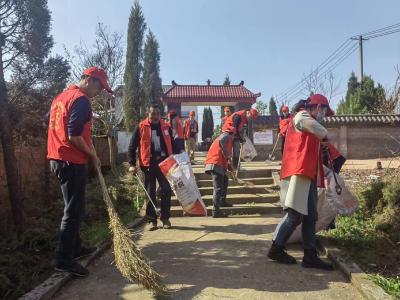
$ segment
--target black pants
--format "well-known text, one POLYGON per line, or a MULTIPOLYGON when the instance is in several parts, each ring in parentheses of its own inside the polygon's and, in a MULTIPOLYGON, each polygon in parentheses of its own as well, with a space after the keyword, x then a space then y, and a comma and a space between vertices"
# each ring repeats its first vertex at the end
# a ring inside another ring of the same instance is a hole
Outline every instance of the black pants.
POLYGON ((213 202, 214 210, 219 210, 222 204, 226 202, 227 191, 228 187, 229 180, 227 175, 226 174, 226 173, 223 175, 219 173, 211 171, 211 173, 213 181, 213 202))
MULTIPOLYGON (((156 180, 157 180, 161 189, 161 220, 169 220, 170 216, 171 199, 172 191, 170 185, 168 181, 161 171, 157 164, 153 164, 148 168, 141 168, 144 173, 144 184, 148 193, 156 206, 157 206, 156 195, 156 180)), ((156 212, 152 204, 148 201, 146 209, 146 213, 147 217, 151 220, 156 220, 157 216, 156 212)))
POLYGON ((58 178, 60 182, 65 206, 60 228, 59 242, 56 255, 56 263, 59 264, 66 265, 71 264, 74 257, 81 250, 81 241, 79 233, 80 226, 85 214, 85 190, 87 178, 87 166, 82 164, 73 164, 63 161, 51 160, 50 163, 51 170, 58 178))
POLYGON ((183 151, 185 150, 184 139, 177 138, 173 140, 173 150, 174 154, 179 154, 183 151))

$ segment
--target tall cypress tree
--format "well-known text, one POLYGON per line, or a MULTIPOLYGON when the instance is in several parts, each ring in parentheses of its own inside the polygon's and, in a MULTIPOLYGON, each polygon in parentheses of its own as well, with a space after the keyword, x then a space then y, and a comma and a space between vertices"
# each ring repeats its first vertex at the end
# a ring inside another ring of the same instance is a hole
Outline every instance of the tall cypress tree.
POLYGON ((149 31, 146 40, 144 50, 144 60, 143 83, 143 89, 145 98, 143 102, 146 105, 150 103, 150 102, 159 104, 162 112, 164 111, 162 103, 160 98, 162 94, 162 85, 160 75, 160 71, 159 64, 160 60, 159 45, 152 31, 149 31))
POLYGON ((202 129, 202 141, 206 141, 205 140, 207 136, 207 132, 208 116, 208 111, 207 107, 204 107, 203 112, 202 129))
POLYGON ((276 102, 275 103, 274 97, 271 97, 269 103, 269 114, 272 116, 278 116, 278 114, 276 102))
POLYGON ((131 10, 128 24, 127 43, 126 61, 124 79, 124 104, 125 126, 128 131, 132 131, 138 122, 144 114, 143 107, 141 100, 143 100, 143 95, 141 87, 141 76, 143 68, 142 62, 143 54, 143 41, 144 33, 146 29, 146 25, 142 9, 138 1, 135 2, 131 10))

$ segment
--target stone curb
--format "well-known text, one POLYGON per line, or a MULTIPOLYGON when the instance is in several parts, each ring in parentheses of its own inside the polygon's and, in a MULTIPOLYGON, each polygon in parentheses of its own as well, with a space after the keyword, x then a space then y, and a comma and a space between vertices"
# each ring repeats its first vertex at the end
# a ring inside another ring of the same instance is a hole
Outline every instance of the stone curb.
POLYGON ((337 269, 341 271, 345 277, 349 280, 364 297, 369 300, 389 300, 394 298, 385 292, 382 288, 369 279, 367 274, 341 250, 337 248, 330 242, 325 238, 319 236, 318 241, 320 250, 333 262, 337 269))
MULTIPOLYGON (((70 281, 74 276, 68 273, 64 272, 57 272, 52 274, 49 278, 29 292, 18 299, 23 300, 44 300, 51 299, 55 294, 58 291, 70 281)), ((106 240, 101 242, 96 252, 89 257, 82 261, 82 265, 87 268, 92 262, 103 254, 107 250, 112 246, 112 240, 106 240)), ((131 223, 127 225, 129 229, 136 229, 146 222, 143 217, 140 217, 136 219, 131 223)))

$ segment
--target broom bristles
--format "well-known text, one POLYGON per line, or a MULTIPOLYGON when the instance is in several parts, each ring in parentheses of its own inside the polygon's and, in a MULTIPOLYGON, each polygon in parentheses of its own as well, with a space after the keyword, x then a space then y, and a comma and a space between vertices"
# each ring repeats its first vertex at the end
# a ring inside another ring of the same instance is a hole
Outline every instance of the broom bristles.
POLYGON ((103 193, 103 197, 107 207, 110 220, 109 227, 113 236, 113 249, 115 258, 115 262, 117 267, 123 276, 132 282, 136 281, 140 285, 157 294, 165 294, 169 291, 162 282, 161 277, 158 273, 153 270, 148 261, 133 241, 129 230, 122 223, 115 209, 108 192, 105 181, 100 169, 97 167, 97 171, 100 183, 103 193))

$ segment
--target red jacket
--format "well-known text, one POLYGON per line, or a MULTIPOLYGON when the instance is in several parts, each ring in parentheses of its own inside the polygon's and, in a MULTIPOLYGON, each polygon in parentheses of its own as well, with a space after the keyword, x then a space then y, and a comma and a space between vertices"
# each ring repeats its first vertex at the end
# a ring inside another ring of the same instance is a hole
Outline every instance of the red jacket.
POLYGON ((279 122, 279 134, 283 137, 287 136, 286 135, 287 130, 290 122, 291 116, 290 116, 287 118, 280 117, 279 122))
MULTIPOLYGON (((190 119, 186 119, 184 125, 184 136, 185 140, 188 140, 190 137, 190 124, 191 120, 190 119)), ((198 124, 196 120, 194 120, 195 124, 196 135, 198 132, 198 124)))
POLYGON ((234 134, 239 134, 239 133, 244 126, 245 125, 246 125, 248 121, 247 122, 246 110, 242 110, 237 112, 236 112, 229 116, 224 123, 222 129, 222 131, 225 131, 232 127, 236 129, 234 129, 234 134), (235 128, 234 120, 235 116, 240 116, 240 123, 238 128, 239 132, 236 132, 237 130, 236 126, 235 128))
MULTIPOLYGON (((151 160, 151 147, 152 139, 151 135, 152 133, 151 129, 151 125, 147 117, 146 119, 139 123, 140 135, 140 140, 139 145, 140 148, 138 152, 139 154, 139 162, 140 166, 145 167, 149 167, 151 160)), ((160 120, 161 129, 163 137, 167 150, 167 156, 169 156, 173 153, 172 148, 171 138, 169 132, 169 125, 162 120, 160 120)))
MULTIPOLYGON (((67 126, 68 126, 70 110, 74 102, 81 97, 88 97, 75 85, 71 85, 64 91, 55 97, 51 105, 50 114, 48 133, 48 149, 47 158, 50 159, 66 161, 76 164, 85 164, 88 162, 88 158, 86 154, 78 149, 69 141, 68 130, 67 126)), ((81 135, 90 149, 92 146, 91 136, 92 120, 91 118, 84 126, 83 131, 81 135)))
MULTIPOLYGON (((221 146, 220 141, 222 134, 217 138, 216 138, 209 148, 205 162, 205 164, 214 164, 222 167, 226 170, 228 167, 228 161, 224 154, 224 152, 221 146)), ((228 135, 228 142, 225 147, 225 152, 228 153, 232 153, 233 145, 233 135, 228 135)), ((222 133, 225 134, 227 133, 222 133)))
POLYGON ((322 160, 320 149, 320 140, 314 135, 308 132, 296 131, 293 123, 293 119, 291 119, 288 127, 282 161, 280 174, 280 178, 284 179, 293 175, 301 175, 309 178, 315 181, 319 178, 318 187, 324 187, 324 178, 322 160), (319 177, 317 173, 318 169, 320 172, 319 177))

